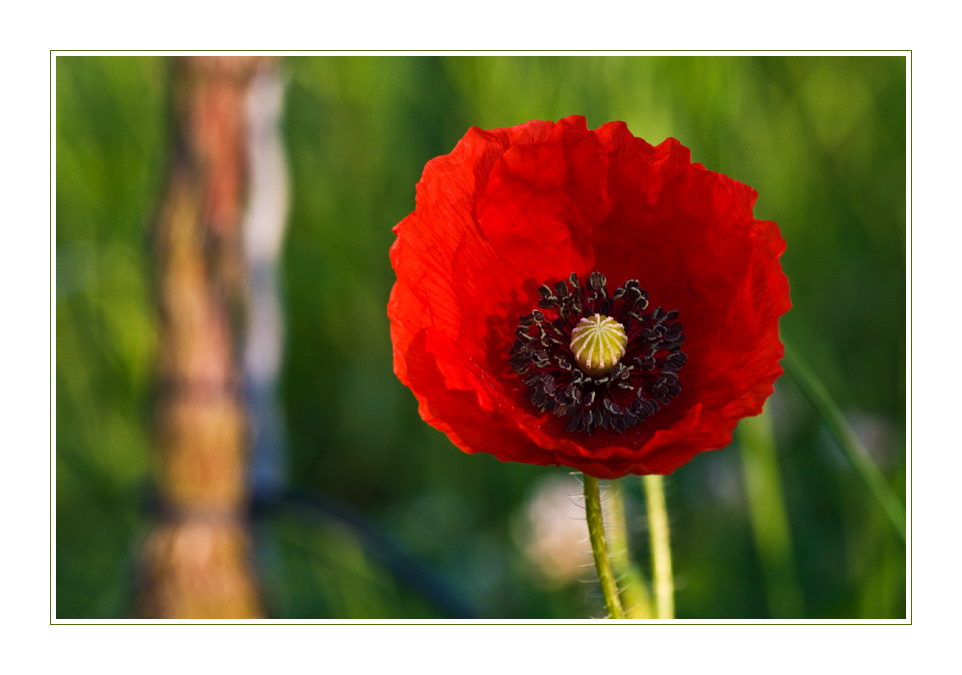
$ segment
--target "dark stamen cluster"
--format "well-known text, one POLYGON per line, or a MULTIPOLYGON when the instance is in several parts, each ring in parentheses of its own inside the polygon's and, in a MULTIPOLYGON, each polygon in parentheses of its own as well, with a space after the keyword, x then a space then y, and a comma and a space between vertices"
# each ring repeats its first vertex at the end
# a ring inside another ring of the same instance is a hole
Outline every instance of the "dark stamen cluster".
POLYGON ((649 313, 644 313, 648 306, 648 295, 635 280, 629 280, 608 297, 604 275, 593 271, 582 289, 574 272, 568 279, 572 288, 563 280, 557 282, 552 290, 547 284, 539 287, 539 309, 521 317, 516 331, 517 339, 510 351, 510 367, 522 378, 529 389, 527 397, 539 409, 570 418, 566 427, 569 432, 586 431, 590 434, 597 428, 609 428, 619 432, 635 427, 681 392, 678 372, 688 359, 680 349, 685 340, 676 310, 666 312, 660 307, 649 313), (571 350, 571 332, 581 319, 591 317, 596 314, 611 317, 624 326, 627 337, 626 353, 611 370, 599 377, 592 377, 581 371, 571 350))

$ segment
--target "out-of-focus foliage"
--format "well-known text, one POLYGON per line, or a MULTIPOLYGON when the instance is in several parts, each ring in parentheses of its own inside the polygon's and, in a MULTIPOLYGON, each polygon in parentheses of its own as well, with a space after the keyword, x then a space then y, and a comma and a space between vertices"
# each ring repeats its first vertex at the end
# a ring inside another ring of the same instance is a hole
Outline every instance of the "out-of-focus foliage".
MULTIPOLYGON (((291 485, 341 501, 417 559, 413 582, 365 545, 358 532, 336 520, 277 516, 258 526, 256 542, 267 605, 277 618, 444 617, 445 610, 415 579, 445 578, 460 601, 486 617, 576 618, 602 614, 595 585, 551 581, 525 553, 530 495, 565 470, 503 463, 485 455, 465 455, 418 418, 415 399, 393 376, 386 303, 394 277, 387 255, 394 225, 414 208, 414 187, 427 160, 449 152, 470 125, 491 128, 582 113, 592 128, 616 119, 653 144, 673 135, 691 149, 693 159, 757 189, 756 217, 778 221, 789 247, 782 259, 795 305, 782 321, 782 331, 832 392, 888 479, 903 495, 905 475, 905 59, 891 57, 497 57, 333 57, 288 59, 286 130, 294 196, 284 260, 289 334, 283 391, 290 441, 291 485)), ((157 327, 149 235, 163 190, 168 148, 170 62, 160 57, 57 57, 56 86, 56 577, 58 618, 130 616, 136 585, 136 550, 150 515, 144 507, 151 469, 153 376, 157 327)), ((884 618, 905 616, 905 548, 800 394, 784 377, 770 402, 779 472, 805 618, 884 618)), ((770 608, 737 446, 699 456, 668 479, 677 581, 677 615, 682 618, 767 618, 778 610, 770 608)), ((648 550, 639 480, 623 480, 633 559, 648 568, 648 550)))

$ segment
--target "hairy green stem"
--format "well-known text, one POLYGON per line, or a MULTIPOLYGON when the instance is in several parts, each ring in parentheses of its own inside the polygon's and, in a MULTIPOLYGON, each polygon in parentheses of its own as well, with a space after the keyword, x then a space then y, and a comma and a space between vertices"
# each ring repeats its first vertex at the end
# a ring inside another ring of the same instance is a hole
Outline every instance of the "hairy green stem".
POLYGON ((606 605, 609 618, 614 619, 621 619, 625 618, 610 560, 604 527, 599 487, 597 478, 584 474, 584 483, 585 506, 590 539, 597 573, 606 605))
POLYGON ((673 594, 674 590, 670 544, 670 533, 664 491, 664 480, 662 475, 644 475, 643 482, 645 490, 650 534, 656 613, 656 619, 674 619, 673 594))
POLYGON ((847 458, 852 464, 875 498, 880 504, 903 541, 906 541, 906 518, 905 507, 895 494, 876 465, 870 459, 867 452, 822 384, 788 344, 785 344, 785 354, 782 364, 822 418, 831 434, 847 458))

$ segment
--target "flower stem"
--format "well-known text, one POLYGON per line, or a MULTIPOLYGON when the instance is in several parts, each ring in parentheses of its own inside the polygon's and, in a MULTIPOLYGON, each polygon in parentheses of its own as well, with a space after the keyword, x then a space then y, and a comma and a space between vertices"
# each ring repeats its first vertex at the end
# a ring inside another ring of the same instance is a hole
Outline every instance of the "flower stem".
POLYGON ((650 534, 655 599, 656 603, 656 617, 660 619, 674 619, 674 612, 673 591, 674 591, 670 545, 670 535, 664 491, 664 481, 662 475, 644 475, 643 482, 645 490, 650 534))
POLYGON ((609 618, 616 619, 621 619, 625 618, 613 572, 608 551, 602 512, 599 487, 597 478, 584 474, 584 488, 586 512, 590 539, 597 573, 606 605, 609 618))
POLYGON ((789 345, 785 343, 785 354, 782 364, 822 418, 831 434, 847 458, 852 464, 883 509, 904 543, 906 539, 906 516, 905 507, 896 495, 877 466, 870 459, 867 452, 820 381, 789 345))

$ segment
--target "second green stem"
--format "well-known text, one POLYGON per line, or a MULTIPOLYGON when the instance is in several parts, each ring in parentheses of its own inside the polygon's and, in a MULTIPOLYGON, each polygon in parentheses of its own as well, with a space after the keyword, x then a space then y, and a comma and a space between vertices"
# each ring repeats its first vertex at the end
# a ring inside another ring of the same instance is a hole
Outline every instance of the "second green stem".
POLYGON ((674 619, 673 593, 674 589, 670 545, 670 534, 664 490, 664 481, 662 475, 644 475, 643 482, 645 490, 649 524, 653 570, 654 593, 656 608, 656 619, 674 619))

